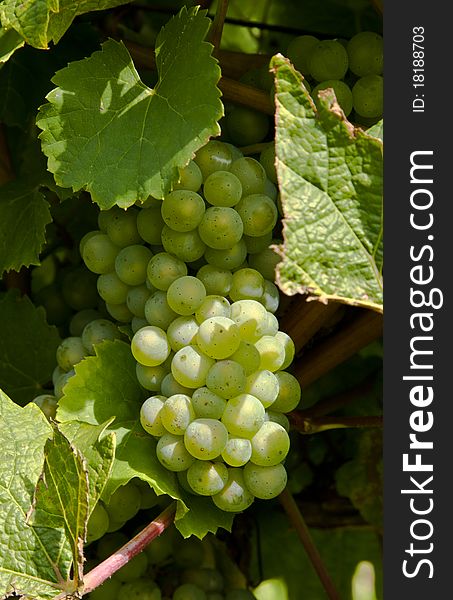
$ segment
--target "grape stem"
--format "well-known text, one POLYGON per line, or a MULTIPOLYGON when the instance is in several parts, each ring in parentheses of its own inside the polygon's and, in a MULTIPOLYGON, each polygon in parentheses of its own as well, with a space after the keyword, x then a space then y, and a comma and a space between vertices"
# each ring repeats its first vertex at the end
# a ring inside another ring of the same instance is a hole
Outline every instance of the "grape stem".
POLYGON ((346 428, 378 428, 383 426, 383 416, 364 416, 354 417, 350 416, 340 417, 336 416, 328 417, 322 417, 306 418, 294 411, 289 416, 292 428, 303 434, 312 434, 333 429, 346 428))
POLYGON ((280 494, 279 499, 290 521, 295 529, 314 568, 326 593, 329 600, 340 600, 340 597, 313 540, 303 517, 291 493, 286 489, 280 494))
POLYGON ((354 355, 360 350, 378 338, 382 336, 382 314, 366 309, 357 309, 355 315, 345 326, 316 345, 300 358, 296 364, 294 373, 303 388, 305 388, 338 365, 354 355))
POLYGON ((217 56, 218 48, 219 50, 225 20, 228 9, 229 0, 219 0, 215 16, 211 26, 210 35, 210 40, 214 47, 214 56, 217 56))
POLYGON ((81 592, 83 596, 99 586, 145 548, 153 540, 157 537, 174 521, 174 517, 176 510, 176 502, 173 502, 153 521, 149 524, 131 540, 124 545, 113 554, 90 571, 84 578, 83 588, 81 592))

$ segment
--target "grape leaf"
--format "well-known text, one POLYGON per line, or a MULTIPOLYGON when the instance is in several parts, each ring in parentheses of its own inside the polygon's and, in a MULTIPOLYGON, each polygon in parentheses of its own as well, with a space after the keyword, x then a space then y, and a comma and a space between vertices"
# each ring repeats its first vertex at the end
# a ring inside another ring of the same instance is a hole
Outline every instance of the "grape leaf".
POLYGON ((349 124, 337 103, 333 91, 328 89, 321 93, 318 112, 302 81, 302 77, 283 56, 277 54, 272 60, 276 81, 276 140, 277 170, 284 214, 283 226, 284 242, 279 249, 283 259, 277 267, 277 280, 281 289, 287 294, 308 293, 314 298, 323 301, 331 299, 382 311, 382 142, 349 124))
POLYGON ((83 570, 83 545, 86 535, 86 527, 89 511, 89 494, 88 471, 84 457, 65 437, 56 427, 52 439, 47 440, 45 448, 45 459, 44 468, 36 488, 32 510, 28 514, 28 523, 34 527, 45 527, 57 530, 64 530, 72 551, 73 559, 73 588, 66 589, 70 592, 78 588, 83 570))
POLYGON ((6 63, 16 50, 23 46, 25 42, 21 35, 19 35, 16 31, 12 30, 6 30, 0 25, 0 69, 4 63, 6 63))
POLYGON ((111 495, 118 487, 125 484, 132 478, 137 477, 149 483, 158 494, 167 494, 178 501, 176 517, 176 526, 185 537, 195 535, 202 538, 209 532, 215 532, 220 526, 230 531, 233 516, 218 509, 210 499, 193 496, 180 489, 175 473, 170 472, 161 465, 156 456, 156 441, 144 431, 139 422, 140 407, 145 398, 144 393, 138 383, 135 372, 135 361, 131 353, 129 345, 121 341, 106 341, 96 347, 96 356, 85 359, 75 367, 76 374, 69 381, 65 387, 63 397, 59 402, 57 417, 60 422, 78 421, 95 425, 104 423, 114 416, 116 420, 106 429, 116 434, 116 454, 111 475, 101 496, 107 503, 111 495))
POLYGON ((43 467, 45 443, 52 436, 52 429, 40 409, 34 403, 22 408, 12 402, 4 393, 0 391, 0 437, 2 445, 2 467, 0 475, 0 591, 1 595, 17 590, 38 600, 54 597, 61 589, 61 583, 69 577, 72 555, 70 548, 62 531, 48 528, 32 527, 26 522, 26 516, 32 504, 34 491, 43 467))
POLYGON ((5 29, 12 28, 22 36, 29 45, 46 50, 50 41, 57 43, 68 29, 76 16, 92 11, 102 10, 127 3, 127 0, 79 0, 75 2, 71 0, 4 0, 0 6, 0 18, 5 29))
POLYGON ((383 120, 381 119, 380 121, 371 127, 367 129, 367 133, 368 135, 376 137, 382 141, 383 141, 383 120))
POLYGON ((212 45, 204 41, 210 22, 203 11, 198 12, 196 7, 188 11, 185 7, 164 26, 157 39, 155 56, 160 79, 153 90, 143 84, 124 45, 110 40, 88 58, 71 64, 57 73, 52 80, 58 87, 47 95, 48 103, 42 106, 37 119, 43 151, 48 158, 48 167, 60 187, 71 187, 74 191, 85 189, 91 193, 93 201, 105 210, 116 204, 126 208, 137 200, 144 201, 150 194, 161 199, 179 177, 178 168, 186 165, 196 151, 208 141, 209 137, 221 133, 217 121, 224 113, 216 84, 220 76, 220 70, 215 59, 211 55, 212 45))
POLYGON ((370 430, 363 433, 360 440, 358 452, 355 458, 342 465, 336 472, 336 480, 337 490, 340 495, 349 497, 354 506, 358 509, 365 520, 380 530, 382 529, 382 519, 383 503, 382 492, 383 484, 382 461, 382 432, 378 430, 370 430))
POLYGON ((17 402, 22 404, 33 399, 37 395, 44 392, 42 386, 51 379, 52 372, 56 364, 55 353, 61 339, 56 328, 47 324, 44 309, 35 307, 26 296, 20 297, 17 291, 10 291, 0 299, 0 386, 17 402))
POLYGON ((40 192, 26 182, 15 180, 0 187, 0 274, 11 269, 18 270, 23 266, 35 265, 39 264, 39 254, 45 242, 45 229, 47 224, 52 221, 48 203, 40 192))

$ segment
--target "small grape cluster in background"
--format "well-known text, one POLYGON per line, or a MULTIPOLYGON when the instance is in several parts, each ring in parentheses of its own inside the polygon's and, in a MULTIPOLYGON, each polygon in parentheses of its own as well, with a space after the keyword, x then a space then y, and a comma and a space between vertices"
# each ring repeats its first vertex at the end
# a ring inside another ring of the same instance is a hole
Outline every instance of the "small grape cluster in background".
MULTIPOLYGON (((339 104, 346 116, 353 122, 366 127, 371 126, 381 119, 383 114, 383 39, 381 35, 368 31, 362 31, 348 40, 343 39, 321 40, 311 35, 302 35, 293 39, 284 53, 291 61, 296 69, 304 76, 304 84, 310 93, 315 103, 319 103, 318 92, 327 88, 333 88, 339 104)), ((222 138, 240 146, 246 146, 264 142, 271 132, 272 124, 269 116, 245 107, 226 105, 227 114, 222 123, 222 138)), ((272 76, 266 66, 246 72, 241 78, 241 82, 269 92, 272 100, 275 92, 272 76)))
MULTIPOLYGON (((74 368, 85 356, 94 355, 96 345, 106 339, 130 339, 139 384, 151 395, 144 401, 139 418, 144 429, 157 440, 156 457, 169 470, 176 473, 182 486, 191 493, 210 497, 222 511, 243 512, 256 498, 272 499, 286 486, 287 476, 283 463, 289 450, 289 422, 285 414, 298 406, 301 394, 297 380, 288 370, 296 352, 291 337, 278 329, 279 290, 273 283, 278 256, 271 247, 278 218, 278 202, 272 144, 263 150, 260 161, 245 156, 231 144, 211 140, 181 172, 179 184, 161 200, 150 198, 142 208, 132 207, 126 211, 116 207, 98 214, 98 230, 86 233, 80 241, 80 254, 88 270, 97 276, 97 292, 105 304, 102 318, 90 308, 75 314, 71 322, 71 336, 63 340, 56 352, 58 365, 54 373, 54 394, 34 399, 50 416, 55 416, 56 405, 68 380, 74 375, 74 368)), ((102 509, 109 516, 107 528, 120 527, 100 503, 97 516, 102 520, 102 509)))

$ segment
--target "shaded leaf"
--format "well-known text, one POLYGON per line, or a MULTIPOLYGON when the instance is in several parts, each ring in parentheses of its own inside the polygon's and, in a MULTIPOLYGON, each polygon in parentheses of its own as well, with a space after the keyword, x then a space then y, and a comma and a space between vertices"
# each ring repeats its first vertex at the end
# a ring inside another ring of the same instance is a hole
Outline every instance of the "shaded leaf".
POLYGON ((6 30, 0 25, 0 69, 4 63, 6 63, 16 50, 23 46, 25 42, 23 38, 16 31, 12 30, 6 30))
POLYGON ((283 56, 277 55, 272 60, 276 81, 276 142, 277 170, 284 214, 284 243, 280 250, 282 261, 277 267, 277 279, 280 287, 286 294, 307 293, 320 300, 333 299, 382 311, 382 142, 349 124, 336 102, 334 93, 329 89, 321 92, 318 111, 303 84, 302 77, 283 56))
POLYGON ((48 169, 54 174, 57 184, 75 190, 86 189, 103 210, 116 204, 127 208, 137 200, 144 201, 150 194, 161 199, 179 177, 178 168, 186 165, 196 151, 208 141, 209 137, 220 132, 217 120, 222 116, 222 106, 216 84, 220 76, 220 70, 215 59, 211 55, 212 46, 204 41, 210 22, 203 11, 182 9, 161 31, 156 42, 156 57, 159 79, 155 88, 151 89, 142 83, 124 44, 110 40, 103 44, 102 49, 84 60, 72 63, 57 73, 52 80, 58 87, 47 95, 48 103, 41 107, 36 124, 43 130, 40 136, 43 150, 48 158, 48 169))

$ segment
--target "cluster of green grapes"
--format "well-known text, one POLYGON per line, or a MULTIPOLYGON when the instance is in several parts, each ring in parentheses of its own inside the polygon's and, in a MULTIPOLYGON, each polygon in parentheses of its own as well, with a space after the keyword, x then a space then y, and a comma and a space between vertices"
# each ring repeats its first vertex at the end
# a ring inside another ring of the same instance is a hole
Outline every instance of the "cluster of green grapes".
MULTIPOLYGON (((236 587, 223 572, 222 562, 218 561, 209 536, 202 541, 196 538, 183 539, 173 526, 166 530, 143 551, 132 559, 103 584, 88 595, 89 600, 176 600, 252 600, 256 597, 249 589, 236 587)), ((128 541, 127 536, 121 532, 106 534, 92 549, 92 562, 98 562, 104 560, 128 541)))
MULTIPOLYGON (((311 93, 315 103, 319 102, 318 91, 328 88, 333 88, 337 99, 346 116, 355 111, 354 120, 366 126, 372 125, 382 117, 383 109, 383 39, 379 34, 365 31, 353 36, 350 40, 338 39, 321 41, 312 35, 305 35, 294 38, 290 43, 285 54, 304 76, 304 84, 311 93)), ((222 124, 222 138, 240 146, 247 146, 262 142, 267 139, 272 127, 271 120, 267 115, 242 106, 227 106, 225 117, 222 124)), ((241 77, 240 81, 270 93, 272 101, 275 93, 272 75, 269 73, 268 64, 260 68, 250 70, 241 77)))

